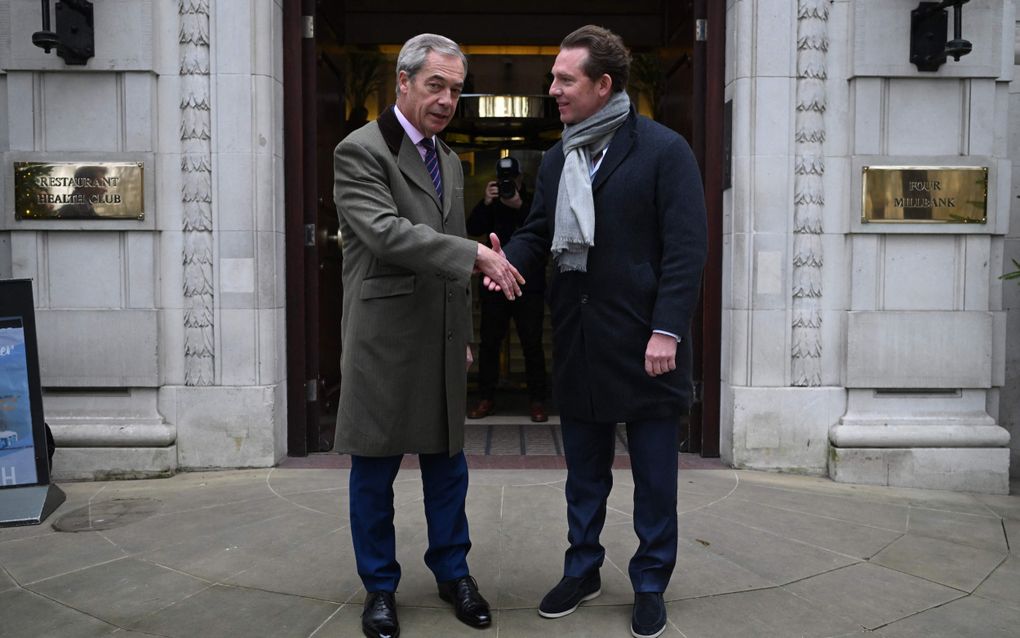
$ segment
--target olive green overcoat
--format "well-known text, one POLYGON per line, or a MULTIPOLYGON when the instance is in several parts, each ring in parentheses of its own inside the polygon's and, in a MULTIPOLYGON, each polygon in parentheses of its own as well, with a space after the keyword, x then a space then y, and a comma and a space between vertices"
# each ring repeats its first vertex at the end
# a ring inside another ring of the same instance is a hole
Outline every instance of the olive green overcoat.
POLYGON ((464 238, 463 175, 460 160, 444 143, 437 144, 444 195, 440 202, 421 156, 389 107, 378 119, 351 133, 334 150, 334 196, 342 241, 342 323, 341 383, 335 451, 365 456, 387 456, 408 453, 458 453, 463 447, 466 394, 466 347, 471 338, 470 281, 478 244, 464 238))

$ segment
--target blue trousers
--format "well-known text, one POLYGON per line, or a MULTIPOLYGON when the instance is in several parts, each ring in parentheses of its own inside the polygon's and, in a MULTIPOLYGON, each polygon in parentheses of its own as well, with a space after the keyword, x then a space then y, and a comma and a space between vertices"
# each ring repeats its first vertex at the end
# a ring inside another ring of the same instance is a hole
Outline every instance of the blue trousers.
MULTIPOLYGON (((665 592, 676 562, 678 537, 677 511, 678 451, 678 418, 630 422, 626 424, 634 487, 633 525, 640 543, 629 565, 629 575, 635 592, 665 592)), ((568 473, 565 490, 567 505, 569 547, 565 557, 564 576, 580 577, 602 566, 606 552, 599 539, 605 521, 607 500, 613 483, 611 470, 614 457, 616 426, 612 423, 589 423, 563 418, 562 433, 568 473)))
MULTIPOLYGON (((395 593, 402 572, 396 558, 396 540, 394 527, 393 484, 403 456, 386 457, 353 456, 349 482, 351 530, 358 572, 367 592, 386 591, 395 593)), ((452 457, 442 454, 419 454, 428 536, 428 548, 423 559, 439 583, 469 575, 466 556, 471 546, 465 508, 468 479, 467 463, 462 452, 452 457)))

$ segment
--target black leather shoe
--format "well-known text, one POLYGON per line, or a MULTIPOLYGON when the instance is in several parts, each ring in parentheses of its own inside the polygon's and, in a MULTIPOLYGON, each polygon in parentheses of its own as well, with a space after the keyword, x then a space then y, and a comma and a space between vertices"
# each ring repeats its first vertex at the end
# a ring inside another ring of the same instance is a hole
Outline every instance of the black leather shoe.
POLYGON ((456 617, 464 623, 475 628, 485 628, 491 624, 491 616, 489 604, 479 593, 477 584, 474 578, 469 575, 455 580, 438 583, 439 596, 443 600, 454 605, 456 617))
POLYGON ((393 592, 378 591, 368 593, 365 600, 362 616, 362 625, 363 633, 369 638, 397 638, 400 632, 396 609, 395 596, 393 592))
POLYGON ((572 577, 564 576, 561 580, 543 599, 540 604, 539 613, 543 618, 559 618, 567 615, 575 611, 581 603, 595 598, 601 594, 601 584, 599 572, 596 570, 583 577, 572 577))
POLYGON ((635 594, 635 599, 632 616, 632 624, 631 633, 636 638, 656 638, 662 634, 666 626, 667 615, 662 593, 648 592, 640 592, 635 594))

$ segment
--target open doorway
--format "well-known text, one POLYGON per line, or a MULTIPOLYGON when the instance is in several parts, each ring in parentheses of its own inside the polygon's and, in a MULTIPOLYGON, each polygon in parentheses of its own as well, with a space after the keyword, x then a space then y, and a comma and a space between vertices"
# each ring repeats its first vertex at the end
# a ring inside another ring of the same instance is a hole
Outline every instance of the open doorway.
MULTIPOLYGON (((538 2, 517 3, 512 7, 481 7, 461 2, 440 2, 423 9, 418 3, 391 2, 383 8, 366 2, 317 2, 314 14, 314 42, 304 41, 302 88, 305 172, 314 171, 314 192, 307 178, 297 185, 289 178, 287 188, 304 188, 303 223, 288 226, 288 269, 301 268, 303 277, 288 273, 288 352, 303 364, 290 366, 289 445, 292 456, 330 449, 340 387, 341 256, 337 236, 337 217, 332 198, 332 151, 348 132, 373 119, 394 101, 395 58, 404 39, 418 32, 439 32, 459 42, 469 59, 469 77, 456 119, 444 133, 444 139, 461 157, 465 172, 465 206, 467 215, 484 194, 485 185, 495 177, 496 160, 508 156, 519 160, 527 189, 531 187, 543 152, 558 139, 560 126, 553 107, 543 114, 541 106, 528 117, 515 115, 483 121, 472 100, 495 96, 542 102, 549 84, 548 74, 563 36, 584 23, 598 23, 622 35, 635 57, 629 91, 640 112, 669 126, 694 143, 705 116, 696 97, 698 54, 695 41, 695 8, 693 2, 637 2, 624 7, 617 3, 572 1, 556 4, 555 12, 538 2), (302 238, 292 238, 293 229, 300 229, 302 238)), ((503 416, 525 416, 528 406, 524 358, 516 331, 511 327, 500 355, 499 389, 503 416)), ((551 372, 551 340, 546 309, 545 350, 547 370, 551 372)), ((687 451, 701 451, 700 432, 688 434, 687 451)), ((469 372, 469 392, 478 392, 478 364, 469 372)), ((476 344, 479 336, 480 309, 476 300, 476 344)), ((302 66, 286 63, 285 75, 302 66)), ((708 437, 718 439, 718 423, 708 437)), ((479 395, 469 394, 469 406, 479 395)), ((288 216, 297 215, 288 203, 288 216)), ((699 386, 705 385, 696 368, 699 386)))

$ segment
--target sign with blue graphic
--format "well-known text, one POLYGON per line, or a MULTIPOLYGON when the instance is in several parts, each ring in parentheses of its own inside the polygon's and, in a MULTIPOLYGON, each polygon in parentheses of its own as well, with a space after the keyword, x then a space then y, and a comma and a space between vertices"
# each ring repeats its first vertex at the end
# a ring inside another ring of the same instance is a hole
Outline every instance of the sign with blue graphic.
POLYGON ((0 280, 0 491, 10 488, 49 484, 50 472, 43 411, 37 347, 32 284, 31 280, 0 280))
POLYGON ((38 483, 35 448, 33 435, 28 366, 23 322, 20 317, 0 317, 0 486, 29 485, 38 483))

